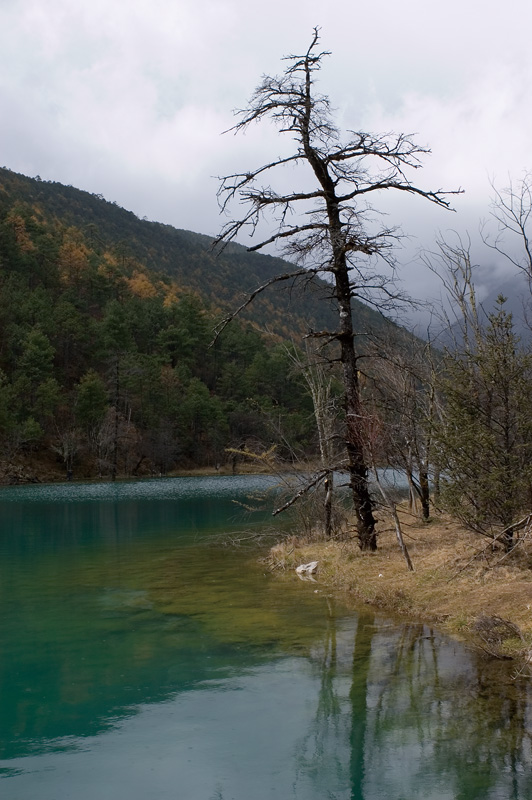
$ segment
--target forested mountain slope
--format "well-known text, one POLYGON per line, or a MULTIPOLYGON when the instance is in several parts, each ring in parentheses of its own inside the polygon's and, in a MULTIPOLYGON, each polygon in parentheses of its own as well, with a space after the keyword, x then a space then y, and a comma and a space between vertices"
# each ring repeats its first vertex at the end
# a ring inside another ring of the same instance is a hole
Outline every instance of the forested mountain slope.
MULTIPOLYGON (((232 310, 242 302, 246 294, 277 274, 287 272, 287 264, 280 259, 256 253, 249 253, 241 245, 231 244, 220 254, 212 253, 210 237, 137 218, 134 214, 96 195, 54 182, 41 181, 14 173, 0 168, 0 206, 24 203, 40 219, 79 229, 95 249, 102 248, 113 251, 123 262, 132 259, 157 272, 163 272, 175 280, 182 289, 194 291, 220 311, 232 310)), ((241 315, 257 326, 288 338, 307 333, 309 329, 330 329, 336 325, 336 316, 327 298, 328 286, 322 281, 313 279, 298 288, 284 284, 271 288, 241 315)), ((358 331, 380 330, 388 325, 379 313, 359 302, 353 300, 355 325, 358 331)))
MULTIPOLYGON (((312 405, 300 371, 295 368, 289 350, 309 328, 330 328, 335 323, 325 283, 313 280, 302 293, 288 288, 267 293, 246 310, 248 315, 228 326, 213 347, 209 347, 217 320, 240 303, 246 288, 254 288, 287 267, 278 259, 249 253, 235 244, 215 258, 208 237, 137 219, 134 214, 91 194, 57 184, 29 178, 1 169, 0 184, 0 480, 14 480, 26 470, 50 478, 49 471, 81 477, 160 473, 177 468, 219 464, 229 460, 228 449, 247 447, 259 451, 275 443, 280 458, 311 457, 318 451, 312 405)), ((365 306, 356 304, 357 330, 381 327, 398 343, 409 335, 365 306)))
MULTIPOLYGON (((286 345, 238 321, 226 329, 214 347, 209 347, 219 312, 193 290, 193 282, 183 285, 163 272, 155 272, 131 254, 136 249, 154 259, 149 237, 134 239, 161 227, 137 221, 134 216, 103 201, 68 188, 27 180, 3 171, 0 196, 0 480, 12 480, 33 474, 46 478, 69 474, 79 477, 161 473, 177 468, 219 464, 229 459, 225 449, 247 447, 257 450, 277 443, 280 457, 314 453, 312 408, 300 375, 294 372, 286 345), (127 253, 120 242, 128 240, 127 253)), ((157 241, 153 252, 164 252, 164 245, 157 241)), ((181 249, 181 264, 187 262, 186 249, 181 249)))

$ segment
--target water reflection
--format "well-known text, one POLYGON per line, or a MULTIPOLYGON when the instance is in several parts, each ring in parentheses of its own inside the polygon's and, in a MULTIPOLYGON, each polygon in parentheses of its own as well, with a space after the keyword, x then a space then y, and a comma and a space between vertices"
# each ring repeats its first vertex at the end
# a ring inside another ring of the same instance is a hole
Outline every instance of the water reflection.
POLYGON ((532 796, 531 698, 529 682, 512 680, 508 670, 460 647, 422 625, 395 626, 364 613, 358 618, 350 649, 346 642, 345 622, 330 614, 330 626, 319 651, 312 656, 320 679, 315 714, 308 731, 296 748, 297 770, 312 778, 317 796, 355 800, 377 800, 384 797, 467 800, 493 798, 523 800, 532 796))
POLYGON ((0 537, 0 700, 1 792, 18 800, 112 800, 264 799, 292 797, 307 800, 456 799, 523 800, 532 796, 532 706, 528 682, 511 681, 511 666, 494 665, 421 625, 401 625, 366 611, 355 615, 326 595, 323 588, 288 575, 281 581, 266 573, 254 554, 198 544, 199 530, 212 532, 235 524, 232 492, 223 490, 217 500, 194 489, 167 482, 163 494, 173 489, 167 500, 123 487, 124 496, 116 503, 100 488, 98 501, 79 490, 78 502, 42 498, 42 491, 10 494, 0 506, 6 524, 0 537))

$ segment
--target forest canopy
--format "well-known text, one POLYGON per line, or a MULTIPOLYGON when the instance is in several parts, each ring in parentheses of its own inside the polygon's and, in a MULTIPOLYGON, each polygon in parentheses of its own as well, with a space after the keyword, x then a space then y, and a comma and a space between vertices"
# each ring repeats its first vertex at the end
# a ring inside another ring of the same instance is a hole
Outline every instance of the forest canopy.
POLYGON ((0 194, 0 322, 2 333, 0 352, 0 432, 5 472, 15 460, 51 459, 67 474, 79 477, 165 473, 173 468, 223 464, 226 448, 261 448, 264 442, 276 442, 282 459, 314 451, 310 401, 301 377, 294 372, 288 344, 279 336, 266 336, 245 321, 231 326, 211 348, 213 329, 220 312, 196 292, 187 289, 163 272, 155 272, 127 253, 122 244, 105 243, 93 224, 82 228, 52 219, 37 206, 0 194))

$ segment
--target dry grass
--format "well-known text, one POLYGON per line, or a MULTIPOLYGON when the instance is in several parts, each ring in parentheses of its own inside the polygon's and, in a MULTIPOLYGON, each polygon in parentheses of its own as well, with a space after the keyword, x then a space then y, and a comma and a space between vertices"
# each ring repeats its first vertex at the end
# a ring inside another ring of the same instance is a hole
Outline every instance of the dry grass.
POLYGON ((414 572, 409 572, 399 550, 391 522, 381 514, 378 552, 362 554, 355 539, 311 542, 294 537, 271 550, 271 564, 273 568, 294 569, 297 565, 314 560, 319 561, 318 581, 355 599, 409 617, 435 623, 450 633, 467 639, 494 656, 527 658, 532 645, 532 540, 525 539, 506 558, 500 548, 494 550, 488 541, 465 530, 459 524, 440 516, 427 523, 421 523, 401 508, 400 516, 405 538, 414 566, 414 572), (497 620, 508 620, 507 636, 502 636, 500 625, 497 641, 486 632, 490 618, 497 629, 497 620))

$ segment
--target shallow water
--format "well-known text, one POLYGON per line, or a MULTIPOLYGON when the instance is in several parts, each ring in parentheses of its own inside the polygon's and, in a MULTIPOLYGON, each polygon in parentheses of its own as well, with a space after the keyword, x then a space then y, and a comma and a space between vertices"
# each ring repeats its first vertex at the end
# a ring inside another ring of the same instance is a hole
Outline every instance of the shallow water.
POLYGON ((354 613, 314 584, 301 582, 294 576, 272 577, 259 562, 255 551, 224 547, 220 536, 229 532, 259 531, 268 520, 264 513, 248 514, 243 506, 272 487, 273 479, 237 477, 167 479, 132 483, 5 488, 0 494, 0 776, 0 795, 8 800, 257 800, 264 798, 408 799, 485 798, 532 798, 531 705, 529 685, 511 680, 511 669, 491 664, 423 626, 402 625, 369 612, 354 613))

